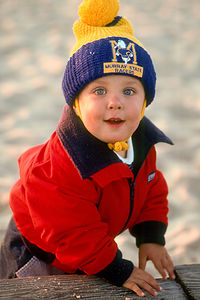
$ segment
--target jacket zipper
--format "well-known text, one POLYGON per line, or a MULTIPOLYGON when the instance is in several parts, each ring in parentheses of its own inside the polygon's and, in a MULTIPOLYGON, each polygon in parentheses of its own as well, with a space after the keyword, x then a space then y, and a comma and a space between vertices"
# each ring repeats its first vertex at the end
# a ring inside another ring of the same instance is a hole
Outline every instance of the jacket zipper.
POLYGON ((129 214, 127 220, 120 233, 122 233, 125 229, 130 220, 130 219, 132 215, 134 203, 134 199, 135 185, 135 181, 132 181, 130 178, 129 182, 130 192, 130 207, 129 214))

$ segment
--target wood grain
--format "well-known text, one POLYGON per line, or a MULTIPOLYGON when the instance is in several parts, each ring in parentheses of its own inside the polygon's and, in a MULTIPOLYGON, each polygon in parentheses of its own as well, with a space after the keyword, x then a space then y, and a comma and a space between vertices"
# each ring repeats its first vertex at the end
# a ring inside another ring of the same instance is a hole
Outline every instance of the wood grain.
POLYGON ((200 264, 192 264, 190 265, 184 265, 178 266, 175 268, 177 277, 177 281, 182 285, 183 289, 187 295, 189 300, 190 299, 200 300, 200 264))
MULTIPOLYGON (((61 299, 66 300, 64 299, 72 300, 79 299, 92 300, 90 299, 99 300, 131 300, 142 299, 132 292, 124 288, 114 286, 106 282, 102 279, 97 278, 93 276, 77 275, 63 275, 59 276, 37 277, 19 279, 6 279, 0 280, 0 298, 5 300, 10 299, 46 299, 50 300, 61 299)), ((183 300, 187 299, 180 285, 174 281, 168 280, 167 281, 157 280, 163 289, 156 298, 149 295, 145 297, 145 299, 166 300, 183 300)))

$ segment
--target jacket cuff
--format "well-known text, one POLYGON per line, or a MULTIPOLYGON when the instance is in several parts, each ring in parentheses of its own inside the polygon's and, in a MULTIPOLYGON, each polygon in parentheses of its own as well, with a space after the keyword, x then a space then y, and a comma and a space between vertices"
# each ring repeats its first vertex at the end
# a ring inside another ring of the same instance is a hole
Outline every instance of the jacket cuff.
POLYGON ((164 235, 166 231, 167 227, 167 226, 165 223, 157 221, 147 221, 135 225, 130 232, 135 238, 136 236, 136 246, 139 248, 141 244, 146 243, 154 243, 162 245, 165 245, 165 240, 164 235))
POLYGON ((117 286, 122 286, 124 282, 128 279, 132 272, 134 268, 134 266, 132 262, 128 260, 123 259, 121 251, 118 248, 117 253, 113 261, 105 268, 101 271, 99 273, 95 274, 96 276, 105 278, 106 279, 111 283, 117 286))

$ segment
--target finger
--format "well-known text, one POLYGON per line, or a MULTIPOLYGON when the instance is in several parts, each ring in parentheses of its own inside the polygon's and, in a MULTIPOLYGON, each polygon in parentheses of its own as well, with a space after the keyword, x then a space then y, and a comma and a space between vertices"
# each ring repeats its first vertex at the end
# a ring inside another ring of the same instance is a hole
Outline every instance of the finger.
MULTIPOLYGON (((153 296, 157 296, 158 294, 152 287, 150 284, 144 281, 141 281, 138 285, 145 290, 151 295, 153 296)), ((157 287, 160 292, 160 287, 159 286, 157 287)))
POLYGON ((170 256, 167 254, 165 262, 165 266, 164 264, 166 271, 167 269, 167 272, 170 278, 173 280, 175 279, 174 266, 170 256))
POLYGON ((128 283, 123 284, 123 286, 135 292, 137 295, 142 297, 145 296, 145 295, 139 287, 138 285, 132 282, 131 284, 130 282, 128 283))
POLYGON ((138 295, 142 295, 140 293, 141 289, 139 292, 138 288, 143 288, 148 291, 151 295, 155 296, 156 294, 154 290, 155 289, 159 291, 161 291, 161 287, 159 286, 157 282, 152 275, 147 272, 143 271, 143 270, 136 267, 135 267, 131 275, 123 285, 124 286, 135 291, 138 295))
POLYGON ((139 255, 139 267, 140 269, 145 270, 146 265, 147 261, 147 257, 145 256, 139 255))
POLYGON ((154 278, 153 277, 149 280, 147 281, 149 282, 147 282, 150 286, 158 291, 161 291, 162 289, 154 278))
MULTIPOLYGON (((157 290, 157 291, 161 291, 161 287, 159 286, 157 282, 152 275, 147 272, 145 272, 142 270, 139 271, 142 272, 143 272, 142 277, 140 275, 140 278, 138 277, 137 285, 139 283, 139 279, 141 284, 141 281, 146 283, 147 284, 151 287, 157 290)), ((138 286, 143 287, 145 288, 143 284, 142 286, 140 285, 138 286)))
POLYGON ((175 280, 176 276, 175 275, 174 270, 170 270, 172 271, 168 270, 168 272, 170 279, 175 280))
POLYGON ((155 268, 156 268, 161 275, 164 280, 168 279, 167 278, 167 275, 165 271, 165 269, 164 269, 162 264, 157 262, 158 263, 154 263, 155 268))
POLYGON ((135 284, 134 285, 132 290, 137 294, 137 295, 142 297, 145 296, 145 295, 139 287, 135 284))

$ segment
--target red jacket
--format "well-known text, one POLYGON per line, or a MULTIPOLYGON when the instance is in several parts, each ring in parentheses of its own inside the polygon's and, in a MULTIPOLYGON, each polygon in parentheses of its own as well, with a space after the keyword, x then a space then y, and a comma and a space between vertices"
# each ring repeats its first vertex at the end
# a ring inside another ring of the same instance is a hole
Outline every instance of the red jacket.
POLYGON ((168 208, 167 201, 167 185, 161 173, 156 167, 156 155, 154 144, 160 141, 171 143, 169 139, 146 118, 143 119, 133 136, 134 154, 135 158, 132 169, 120 161, 118 157, 105 144, 88 133, 82 123, 74 114, 72 110, 65 106, 62 117, 57 128, 47 143, 35 147, 28 150, 19 158, 20 178, 11 190, 10 204, 16 224, 22 235, 30 242, 44 250, 53 254, 55 258, 53 264, 68 273, 73 273, 80 269, 88 274, 96 274, 105 268, 114 261, 117 251, 117 245, 114 239, 118 234, 128 228, 132 234, 136 236, 138 246, 144 242, 157 242, 164 245, 164 233, 166 229, 168 208))

